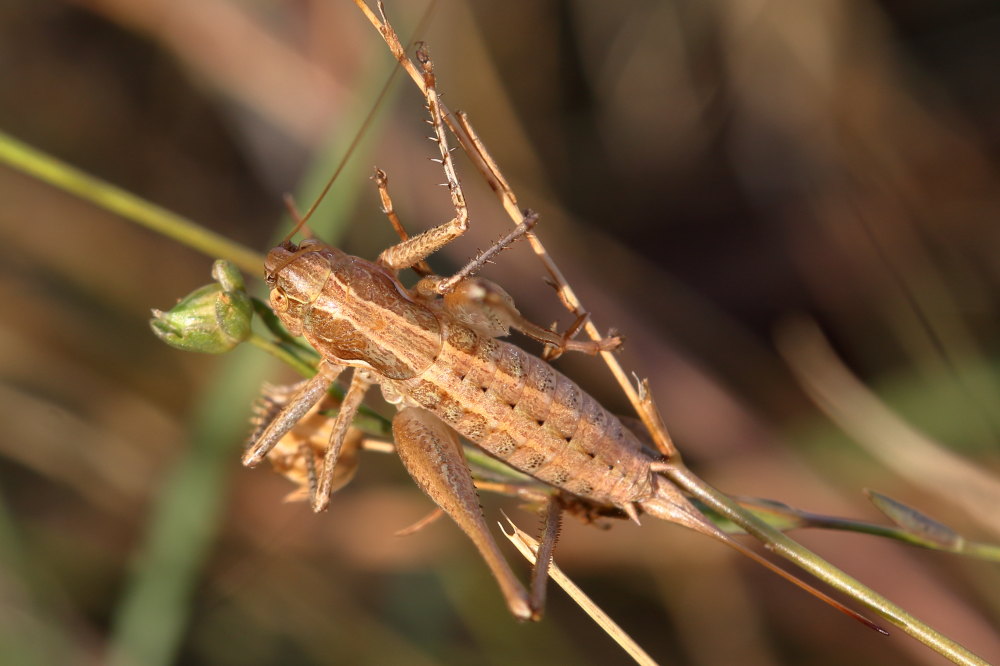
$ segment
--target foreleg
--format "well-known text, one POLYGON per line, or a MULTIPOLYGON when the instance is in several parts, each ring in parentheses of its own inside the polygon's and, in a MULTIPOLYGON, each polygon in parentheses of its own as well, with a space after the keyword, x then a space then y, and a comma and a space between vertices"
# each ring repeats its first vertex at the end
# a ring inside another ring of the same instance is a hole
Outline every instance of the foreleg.
POLYGON ((318 366, 316 375, 302 383, 288 402, 250 446, 244 454, 242 460, 244 465, 251 467, 257 465, 285 434, 289 432, 294 426, 326 392, 330 385, 344 368, 324 361, 318 366))

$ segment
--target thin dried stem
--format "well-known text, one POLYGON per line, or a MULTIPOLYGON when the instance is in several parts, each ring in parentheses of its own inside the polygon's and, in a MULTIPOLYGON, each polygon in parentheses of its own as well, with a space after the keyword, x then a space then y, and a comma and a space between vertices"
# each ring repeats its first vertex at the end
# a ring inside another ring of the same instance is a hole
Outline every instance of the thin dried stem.
MULTIPOLYGON (((501 174, 495 161, 478 138, 465 114, 461 113, 452 114, 442 103, 440 109, 446 124, 497 195, 504 209, 514 225, 519 225, 523 220, 523 215, 513 191, 501 174)), ((601 356, 635 410, 666 456, 668 451, 675 452, 661 423, 648 409, 648 402, 642 400, 638 392, 612 352, 604 351, 601 356)), ((410 60, 397 35, 386 19, 382 2, 378 3, 380 17, 376 15, 363 0, 354 0, 356 4, 380 34, 399 63, 425 96, 426 85, 420 69, 410 60)), ((558 267, 535 234, 527 233, 528 241, 556 286, 561 300, 576 317, 583 314, 586 310, 558 267)), ((592 320, 586 320, 584 330, 592 340, 598 341, 604 338, 592 320)))
MULTIPOLYGON (((641 666, 656 666, 656 662, 617 624, 602 610, 577 586, 569 578, 552 560, 549 565, 549 577, 565 591, 601 628, 611 638, 641 666)), ((504 534, 525 558, 534 565, 536 561, 536 555, 539 545, 537 541, 516 526, 510 519, 505 516, 511 532, 503 523, 499 523, 504 534)))
MULTIPOLYGON (((737 523, 771 549, 883 615, 925 644, 959 664, 985 664, 981 659, 830 565, 789 538, 765 525, 686 469, 649 394, 647 382, 639 379, 637 389, 610 352, 601 352, 602 357, 667 461, 656 466, 670 481, 737 523)), ((513 191, 501 174, 498 166, 478 137, 464 114, 451 114, 442 104, 440 111, 442 118, 498 197, 502 206, 515 225, 521 224, 523 215, 513 191)), ((401 66, 426 96, 427 92, 423 76, 407 55, 394 31, 386 19, 382 2, 377 3, 381 19, 361 0, 354 1, 380 33, 401 66)), ((535 234, 528 234, 529 243, 548 273, 563 305, 578 318, 587 311, 535 234)), ((527 537, 514 528, 516 536, 507 535, 530 560, 527 537)), ((592 341, 602 338, 596 325, 587 319, 583 327, 592 341)), ((608 633, 616 636, 618 629, 601 624, 608 633)), ((553 564, 552 575, 557 581, 558 570, 553 564)), ((623 644, 623 648, 635 657, 635 652, 623 644)), ((574 597, 582 606, 585 602, 574 597)))

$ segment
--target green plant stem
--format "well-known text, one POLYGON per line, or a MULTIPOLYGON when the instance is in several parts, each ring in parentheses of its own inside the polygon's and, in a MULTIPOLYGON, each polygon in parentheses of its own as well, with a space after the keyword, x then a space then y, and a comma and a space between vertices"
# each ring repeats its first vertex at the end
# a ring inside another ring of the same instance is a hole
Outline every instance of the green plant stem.
POLYGON ((974 542, 966 542, 961 550, 957 551, 961 554, 994 561, 1000 561, 1000 546, 988 543, 974 542))
POLYGON ((758 498, 742 498, 734 498, 738 503, 772 526, 784 532, 797 529, 823 529, 844 531, 893 539, 912 545, 928 549, 984 559, 996 562, 1000 560, 1000 545, 969 540, 957 534, 950 540, 940 541, 898 526, 878 524, 860 520, 825 515, 797 509, 780 502, 758 498))
POLYGON ((263 262, 263 255, 168 210, 134 195, 121 188, 86 173, 30 146, 0 131, 0 162, 100 207, 212 257, 227 259, 238 265, 241 269, 252 274, 258 273, 263 262))
POLYGON ((254 333, 252 333, 247 342, 260 349, 270 354, 290 366, 297 372, 307 378, 315 375, 315 367, 304 361, 284 347, 280 344, 273 342, 254 333))
POLYGON ((727 496, 709 485, 694 474, 678 461, 673 461, 670 467, 663 471, 673 482, 760 541, 768 549, 787 559, 836 589, 848 595, 866 607, 884 617, 910 635, 955 663, 970 666, 989 666, 987 662, 957 643, 941 634, 884 597, 834 566, 778 530, 759 519, 727 496))

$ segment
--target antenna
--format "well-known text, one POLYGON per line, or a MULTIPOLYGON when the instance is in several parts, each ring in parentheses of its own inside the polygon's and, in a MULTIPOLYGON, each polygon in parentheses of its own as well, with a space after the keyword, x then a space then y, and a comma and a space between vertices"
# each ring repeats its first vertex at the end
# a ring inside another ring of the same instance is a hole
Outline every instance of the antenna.
MULTIPOLYGON (((320 193, 303 216, 299 218, 295 210, 294 202, 289 194, 284 195, 285 204, 297 222, 292 231, 283 239, 283 243, 288 242, 306 223, 311 217, 345 167, 347 162, 354 153, 371 124, 377 111, 381 105, 391 86, 401 69, 398 62, 393 69, 368 112, 364 120, 330 178, 328 179, 320 193)), ((423 14, 414 32, 416 36, 423 33, 437 4, 437 0, 431 0, 423 14)), ((411 49, 417 41, 415 37, 407 44, 407 50, 411 49)))
MULTIPOLYGON (((283 238, 281 245, 288 243, 292 237, 304 227, 306 223, 308 215, 305 217, 300 216, 293 197, 290 193, 285 193, 283 197, 283 202, 289 214, 296 223, 292 230, 283 238)), ((329 188, 331 181, 320 196, 321 200, 329 188)), ((320 201, 318 199, 309 212, 310 215, 320 201)), ((307 228, 310 237, 315 235, 307 228)), ((339 173, 340 167, 337 168, 339 173)))

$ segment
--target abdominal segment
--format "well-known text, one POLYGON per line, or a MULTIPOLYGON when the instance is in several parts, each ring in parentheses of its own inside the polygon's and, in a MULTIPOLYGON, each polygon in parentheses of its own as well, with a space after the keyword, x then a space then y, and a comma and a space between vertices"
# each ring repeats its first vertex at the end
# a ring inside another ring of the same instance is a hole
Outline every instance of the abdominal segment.
POLYGON ((392 389, 436 415, 470 441, 515 468, 563 490, 600 502, 618 506, 643 499, 651 493, 649 460, 635 436, 585 392, 549 364, 515 346, 482 335, 460 323, 449 320, 445 333, 445 344, 437 360, 417 377, 392 383, 392 389))

